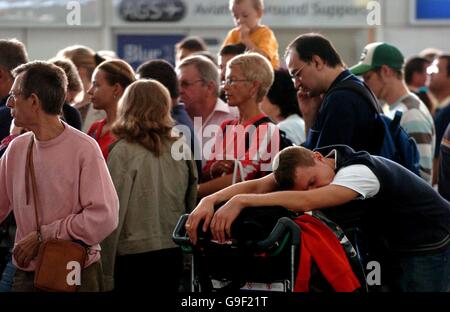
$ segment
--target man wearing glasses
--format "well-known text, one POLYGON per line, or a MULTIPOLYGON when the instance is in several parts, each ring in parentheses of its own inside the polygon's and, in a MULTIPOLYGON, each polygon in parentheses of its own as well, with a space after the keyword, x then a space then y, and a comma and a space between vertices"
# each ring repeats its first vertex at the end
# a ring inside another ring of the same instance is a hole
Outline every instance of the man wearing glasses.
POLYGON ((67 78, 62 69, 50 63, 39 61, 34 61, 15 68, 13 72, 14 80, 7 102, 17 126, 31 130, 13 140, 0 161, 0 223, 13 210, 17 227, 12 261, 17 268, 14 278, 13 291, 35 291, 34 282, 34 272, 37 267, 37 254, 42 241, 50 239, 58 239, 83 242, 88 248, 85 265, 81 273, 81 284, 78 291, 101 291, 103 287, 102 271, 100 259, 100 243, 117 227, 119 203, 116 191, 98 145, 93 139, 68 125, 59 118, 67 89, 67 78), (27 161, 37 186, 34 191, 27 176, 28 172, 27 161))
POLYGON ((202 147, 202 167, 209 158, 208 149, 203 149, 206 144, 215 137, 216 132, 212 130, 220 129, 220 126, 224 120, 237 118, 238 114, 237 108, 229 106, 219 98, 219 91, 220 87, 219 76, 219 71, 216 65, 204 56, 193 56, 183 59, 177 68, 177 73, 180 86, 180 92, 181 102, 185 104, 186 110, 194 123, 194 130, 202 147), (215 127, 207 127, 212 124, 215 127))
POLYGON ((375 154, 379 147, 376 138, 375 108, 356 92, 348 89, 330 90, 343 82, 349 80, 365 88, 364 84, 346 68, 341 58, 330 41, 321 35, 312 33, 299 36, 288 46, 285 57, 287 65, 298 91, 299 104, 305 120, 307 135, 307 140, 304 144, 305 148, 313 149, 330 145, 339 144, 349 145, 356 150, 365 150, 375 154))

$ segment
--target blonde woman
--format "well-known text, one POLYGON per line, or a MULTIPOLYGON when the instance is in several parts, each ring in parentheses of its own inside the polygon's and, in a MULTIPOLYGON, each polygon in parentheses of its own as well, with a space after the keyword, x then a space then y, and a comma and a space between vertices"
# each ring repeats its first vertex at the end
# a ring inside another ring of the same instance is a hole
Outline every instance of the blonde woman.
POLYGON ((102 151, 105 160, 107 160, 109 151, 109 146, 115 141, 115 137, 111 134, 110 129, 116 119, 118 103, 128 85, 136 80, 134 71, 130 65, 124 61, 120 60, 109 60, 101 63, 95 70, 92 77, 92 85, 88 92, 94 108, 100 110, 106 111, 106 118, 94 122, 89 129, 87 133, 97 141, 102 151))
POLYGON ((265 175, 270 168, 271 154, 275 155, 279 146, 272 144, 272 138, 278 129, 261 110, 260 104, 267 93, 274 80, 273 68, 268 60, 259 54, 253 52, 236 56, 227 63, 226 78, 224 84, 224 89, 229 107, 237 107, 239 111, 239 118, 224 121, 221 126, 221 130, 216 135, 212 154, 203 169, 202 177, 203 181, 199 186, 199 197, 204 197, 231 185, 233 181, 233 172, 235 161, 239 161, 243 168, 242 176, 238 175, 236 181, 254 179, 265 175))
MULTIPOLYGON (((108 166, 120 200, 119 227, 102 244, 102 253, 106 287, 110 291, 115 286, 115 290, 139 290, 176 291, 182 268, 182 253, 171 240, 171 234, 180 216, 186 212, 190 212, 195 205, 197 182, 197 174, 194 160, 175 160, 171 153, 171 146, 178 138, 172 136, 172 129, 174 122, 170 115, 171 103, 169 92, 163 85, 155 80, 139 80, 130 85, 126 91, 119 105, 118 118, 111 130, 118 140, 112 147, 108 160, 108 166)), ((184 149, 184 159, 190 159, 190 149, 184 149)))
POLYGON ((83 123, 82 129, 86 133, 94 121, 105 117, 104 111, 96 110, 93 107, 87 92, 91 87, 91 81, 92 75, 96 67, 101 63, 107 59, 101 56, 89 47, 81 45, 73 45, 60 50, 57 55, 58 58, 64 58, 68 59, 74 63, 81 79, 84 91, 81 95, 76 97, 73 106, 80 111, 83 123))

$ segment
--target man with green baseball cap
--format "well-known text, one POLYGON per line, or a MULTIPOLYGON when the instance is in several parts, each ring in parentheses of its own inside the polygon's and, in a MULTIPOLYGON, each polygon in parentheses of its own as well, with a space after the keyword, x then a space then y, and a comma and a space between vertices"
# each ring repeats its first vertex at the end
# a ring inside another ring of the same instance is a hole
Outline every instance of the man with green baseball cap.
POLYGON ((433 164, 432 160, 435 142, 435 131, 433 119, 427 107, 416 95, 409 91, 405 81, 403 71, 404 57, 400 50, 394 46, 383 42, 377 42, 366 45, 362 53, 359 63, 349 69, 353 74, 362 76, 365 82, 373 92, 378 99, 388 105, 386 115, 393 118, 398 110, 403 113, 400 123, 409 135, 414 138, 418 146, 420 157, 420 176, 430 184, 432 180, 432 172, 433 164))
POLYGON ((382 42, 376 42, 367 45, 364 49, 361 56, 360 62, 356 65, 350 68, 351 72, 356 75, 361 75, 375 69, 385 65, 391 68, 401 70, 403 66, 404 62, 404 57, 402 53, 395 47, 389 44, 382 42))

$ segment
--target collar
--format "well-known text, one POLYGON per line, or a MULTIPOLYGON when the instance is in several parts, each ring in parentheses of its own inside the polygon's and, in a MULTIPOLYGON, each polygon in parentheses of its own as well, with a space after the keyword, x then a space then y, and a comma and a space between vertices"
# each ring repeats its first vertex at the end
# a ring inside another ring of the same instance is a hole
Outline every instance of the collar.
POLYGON ((216 112, 221 112, 229 114, 230 112, 230 107, 223 101, 219 98, 218 99, 215 106, 213 110, 209 115, 204 122, 204 125, 208 124, 208 123, 212 117, 216 112))
POLYGON ((398 105, 402 103, 405 99, 415 94, 408 92, 396 100, 393 104, 388 105, 389 111, 392 111, 396 109, 398 105))
POLYGON ((230 113, 230 107, 224 101, 219 98, 218 99, 214 108, 213 112, 218 111, 228 113, 230 113))
POLYGON ((450 95, 448 96, 438 103, 437 107, 439 108, 443 108, 450 104, 450 95))
POLYGON ((355 151, 350 147, 346 145, 338 144, 334 145, 332 145, 314 149, 313 151, 315 151, 319 152, 323 155, 326 155, 325 158, 329 158, 334 157, 335 163, 335 169, 340 168, 345 160, 345 156, 349 154, 355 153, 355 151))
POLYGON ((332 83, 328 89, 327 91, 327 93, 329 89, 330 90, 340 82, 344 81, 352 77, 355 77, 347 68, 340 73, 332 83))
POLYGON ((172 108, 172 111, 180 111, 185 110, 185 108, 183 104, 177 104, 176 106, 175 104, 172 108))
POLYGON ((67 136, 69 135, 69 131, 68 126, 65 122, 61 120, 61 122, 64 128, 62 132, 57 136, 49 140, 45 141, 39 141, 36 137, 35 139, 35 143, 37 147, 42 148, 49 148, 56 145, 66 140, 67 136))
POLYGON ((326 158, 334 158, 335 162, 334 170, 336 170, 338 161, 338 153, 336 149, 334 149, 330 151, 325 157, 326 158))
MULTIPOLYGON (((259 114, 248 120, 246 120, 243 124, 242 122, 242 126, 247 127, 247 126, 255 124, 257 121, 263 118, 268 117, 266 114, 262 113, 259 114)), ((238 120, 237 118, 237 124, 238 122, 239 118, 238 120)))

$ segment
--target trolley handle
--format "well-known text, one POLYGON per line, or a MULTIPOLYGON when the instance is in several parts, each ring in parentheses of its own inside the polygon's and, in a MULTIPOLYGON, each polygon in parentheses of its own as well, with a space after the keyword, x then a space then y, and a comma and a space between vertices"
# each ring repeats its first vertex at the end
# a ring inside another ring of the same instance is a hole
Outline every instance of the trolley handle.
POLYGON ((185 246, 190 245, 190 241, 189 237, 186 232, 185 228, 185 224, 189 216, 189 214, 183 214, 178 221, 172 235, 172 239, 177 245, 181 246, 185 246))
POLYGON ((292 244, 296 246, 300 245, 300 229, 298 225, 291 219, 287 217, 281 217, 278 221, 274 228, 267 238, 256 243, 256 246, 262 250, 267 250, 271 248, 277 244, 283 238, 286 233, 291 233, 292 244))

